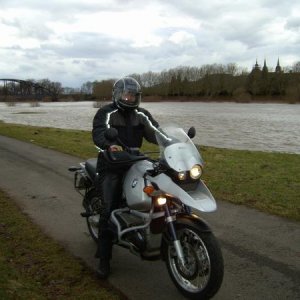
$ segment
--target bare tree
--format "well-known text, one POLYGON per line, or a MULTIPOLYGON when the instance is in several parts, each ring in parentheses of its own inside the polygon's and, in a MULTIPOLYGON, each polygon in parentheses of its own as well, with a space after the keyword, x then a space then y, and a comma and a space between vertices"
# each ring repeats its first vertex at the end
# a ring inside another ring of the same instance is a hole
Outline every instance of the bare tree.
POLYGON ((295 63, 294 63, 292 67, 292 71, 296 73, 300 73, 300 61, 299 61, 295 63))
POLYGON ((82 84, 81 89, 81 93, 85 94, 90 95, 93 93, 93 82, 89 81, 85 82, 87 83, 82 84))

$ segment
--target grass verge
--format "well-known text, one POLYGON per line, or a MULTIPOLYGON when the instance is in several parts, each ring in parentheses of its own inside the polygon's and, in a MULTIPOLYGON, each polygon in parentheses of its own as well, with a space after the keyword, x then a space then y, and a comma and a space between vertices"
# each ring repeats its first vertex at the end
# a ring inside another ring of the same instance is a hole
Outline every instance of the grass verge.
POLYGON ((240 204, 266 212, 293 220, 300 221, 300 155, 271 152, 245 151, 209 148, 204 147, 202 153, 206 161, 205 177, 211 189, 218 200, 224 200, 236 204, 240 204))
POLYGON ((33 224, 27 216, 23 214, 12 200, 2 191, 0 191, 0 272, 0 299, 37 299, 110 299, 124 299, 126 298, 110 287, 108 283, 101 282, 96 278, 95 274, 86 267, 81 260, 71 255, 63 248, 51 239, 44 235, 38 227, 33 224))
MULTIPOLYGON (((42 233, 39 228, 32 224, 29 218, 21 212, 13 201, 4 193, 0 190, 0 299, 126 299, 123 295, 106 284, 96 279, 95 275, 78 259, 69 254, 66 250, 42 233)), ((204 178, 217 199, 244 205, 294 220, 300 221, 300 203, 299 199, 300 189, 300 155, 231 150, 206 147, 201 147, 201 151, 206 163, 204 178)), ((11 124, 5 124, 0 121, 0 134, 66 153, 83 158, 95 157, 97 153, 92 143, 90 133, 85 131, 55 129, 11 124)), ((148 151, 157 150, 155 146, 145 143, 143 149, 148 151)))
MULTIPOLYGON (((201 152, 206 164, 204 171, 204 178, 216 199, 226 201, 237 204, 242 204, 268 213, 277 215, 294 220, 300 221, 300 155, 282 153, 238 150, 224 149, 209 147, 201 147, 201 152)), ((0 134, 12 137, 79 157, 83 159, 97 156, 97 152, 93 144, 90 132, 85 131, 38 127, 1 123, 0 121, 0 134)), ((155 145, 144 143, 143 150, 148 151, 157 149, 155 145)))

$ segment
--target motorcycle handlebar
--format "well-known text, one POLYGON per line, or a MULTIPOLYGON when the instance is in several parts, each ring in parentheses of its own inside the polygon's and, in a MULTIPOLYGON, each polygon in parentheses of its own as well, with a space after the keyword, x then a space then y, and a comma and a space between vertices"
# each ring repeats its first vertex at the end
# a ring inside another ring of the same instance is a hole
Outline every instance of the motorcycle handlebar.
POLYGON ((132 154, 127 151, 104 151, 103 154, 104 158, 110 163, 115 164, 131 164, 135 162, 140 160, 144 160, 148 159, 148 157, 144 155, 139 153, 138 155, 132 154))

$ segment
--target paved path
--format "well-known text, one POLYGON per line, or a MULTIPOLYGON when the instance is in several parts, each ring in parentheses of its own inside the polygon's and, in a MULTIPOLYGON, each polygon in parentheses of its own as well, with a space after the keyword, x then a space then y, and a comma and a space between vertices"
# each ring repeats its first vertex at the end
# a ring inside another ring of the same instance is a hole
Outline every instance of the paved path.
MULTIPOLYGON (((221 244, 225 262, 225 275, 222 287, 214 299, 264 299, 300 299, 300 224, 265 214, 240 206, 235 206, 227 203, 219 202, 218 212, 203 216, 213 229, 221 244)), ((93 270, 97 262, 94 258, 96 246, 88 234, 84 219, 79 216, 81 210, 81 197, 73 189, 72 175, 66 169, 71 165, 76 165, 81 159, 12 139, 0 136, 0 187, 14 197, 24 212, 30 216, 46 233, 62 244, 74 255, 83 259, 93 270)), ((111 283, 126 294, 131 300, 170 299, 175 300, 183 298, 177 291, 170 280, 163 262, 152 262, 142 261, 119 247, 115 247, 113 256, 112 267, 111 283)))

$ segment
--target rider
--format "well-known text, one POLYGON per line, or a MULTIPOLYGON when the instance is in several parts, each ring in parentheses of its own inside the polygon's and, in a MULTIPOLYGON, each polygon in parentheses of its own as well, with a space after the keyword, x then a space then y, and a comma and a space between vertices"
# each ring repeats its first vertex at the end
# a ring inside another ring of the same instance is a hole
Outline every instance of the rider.
POLYGON ((101 149, 98 157, 97 170, 98 178, 96 188, 102 200, 102 204, 100 214, 98 247, 96 255, 100 260, 97 272, 100 278, 106 279, 110 272, 110 261, 112 254, 112 234, 110 230, 108 221, 113 210, 117 208, 122 197, 122 180, 127 168, 116 168, 111 166, 103 157, 103 151, 118 151, 122 150, 122 143, 128 147, 136 150, 141 147, 143 138, 152 143, 157 143, 155 133, 158 127, 158 124, 147 110, 139 107, 141 100, 141 88, 138 82, 132 77, 125 77, 116 81, 113 87, 112 94, 113 103, 106 105, 99 109, 94 118, 92 135, 95 145, 101 149), (105 133, 108 128, 115 128, 118 132, 118 140, 121 142, 106 140, 105 133))

